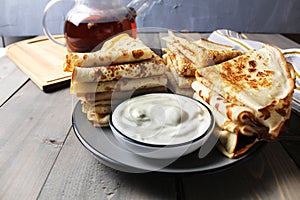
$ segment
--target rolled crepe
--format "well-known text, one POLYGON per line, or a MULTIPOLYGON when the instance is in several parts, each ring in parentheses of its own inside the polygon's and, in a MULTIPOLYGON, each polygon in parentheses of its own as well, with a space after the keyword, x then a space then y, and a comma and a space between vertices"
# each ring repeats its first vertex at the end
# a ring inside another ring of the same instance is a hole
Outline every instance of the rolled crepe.
POLYGON ((99 82, 92 83, 80 82, 73 82, 70 89, 72 94, 79 93, 94 93, 112 91, 122 91, 135 90, 145 88, 149 88, 162 86, 166 86, 167 84, 167 79, 165 75, 160 75, 162 76, 144 77, 146 78, 134 79, 127 79, 123 78, 117 81, 99 82))
POLYGON ((86 68, 80 67, 75 67, 72 76, 72 82, 102 82, 109 81, 118 80, 122 78, 140 78, 152 76, 156 76, 164 74, 166 70, 166 67, 162 59, 157 56, 156 55, 153 59, 147 60, 139 62, 122 64, 105 66, 91 67, 86 68))

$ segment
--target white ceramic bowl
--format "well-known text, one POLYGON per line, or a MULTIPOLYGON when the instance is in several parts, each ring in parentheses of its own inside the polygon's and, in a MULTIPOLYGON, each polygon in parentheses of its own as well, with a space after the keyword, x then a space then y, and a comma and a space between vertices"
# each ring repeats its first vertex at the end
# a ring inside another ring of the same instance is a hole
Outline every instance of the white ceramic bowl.
POLYGON ((215 121, 211 110, 204 104, 194 99, 181 95, 166 93, 155 93, 151 94, 143 95, 126 100, 117 106, 111 115, 110 122, 110 126, 116 138, 123 147, 132 152, 141 156, 158 159, 172 159, 181 157, 198 149, 205 143, 212 133, 215 125, 215 121), (151 116, 155 118, 150 120, 143 118, 142 122, 148 122, 145 124, 140 124, 139 119, 137 124, 131 122, 136 120, 146 116, 151 116), (148 139, 153 136, 148 136, 153 130, 158 133, 154 134, 154 139, 148 139), (141 115, 136 118, 137 113, 141 115), (129 117, 133 115, 134 120, 129 117), (198 111, 201 116, 198 118, 198 111), (155 126, 152 123, 159 123, 155 126), (154 126, 156 129, 151 130, 154 126), (177 118, 175 117, 177 112, 177 118), (130 118, 129 122, 127 118, 130 118), (144 136, 140 138, 142 134, 144 136))

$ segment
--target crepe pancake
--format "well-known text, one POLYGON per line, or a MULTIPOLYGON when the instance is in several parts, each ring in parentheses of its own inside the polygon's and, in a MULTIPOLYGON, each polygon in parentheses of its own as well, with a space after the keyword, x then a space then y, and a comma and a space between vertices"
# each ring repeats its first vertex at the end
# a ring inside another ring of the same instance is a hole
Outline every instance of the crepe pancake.
MULTIPOLYGON (((242 155, 250 149, 255 143, 259 141, 259 140, 256 136, 243 134, 242 127, 242 126, 237 125, 236 128, 241 129, 239 130, 235 129, 232 127, 233 128, 224 127, 223 125, 227 118, 223 115, 216 109, 208 104, 206 106, 210 107, 215 117, 217 126, 216 125, 213 132, 219 139, 219 143, 218 141, 217 147, 224 155, 230 158, 236 158, 242 155)), ((194 98, 202 102, 207 103, 196 93, 194 93, 193 98, 194 98)))
POLYGON ((132 91, 109 91, 105 92, 89 93, 77 93, 76 95, 80 100, 90 102, 99 102, 97 101, 105 102, 109 101, 110 102, 115 99, 117 100, 121 100, 129 98, 134 96, 139 95, 150 93, 167 92, 167 90, 166 86, 158 86, 160 87, 155 87, 149 88, 139 89, 132 91))
POLYGON ((168 78, 168 89, 172 92, 176 94, 179 94, 187 96, 192 97, 192 96, 194 92, 192 88, 191 87, 189 88, 180 88, 177 83, 173 75, 170 71, 167 71, 166 74, 168 78))
POLYGON ((193 41, 195 43, 207 49, 214 50, 233 50, 233 47, 231 46, 221 44, 213 42, 203 38, 200 38, 200 39, 193 41))
POLYGON ((127 34, 121 34, 116 36, 104 43, 103 47, 99 51, 88 53, 70 53, 66 56, 66 60, 64 66, 64 71, 72 72, 75 67, 87 67, 116 64, 132 62, 144 60, 152 58, 154 54, 152 50, 148 47, 139 39, 135 39, 131 37, 127 34))
POLYGON ((257 51, 253 51, 246 54, 220 64, 197 70, 196 75, 197 81, 221 95, 226 101, 247 107, 254 111, 256 120, 263 125, 269 128, 269 132, 261 136, 263 138, 274 138, 278 137, 281 128, 285 121, 289 118, 291 107, 292 96, 295 85, 295 81, 292 74, 294 72, 288 66, 284 57, 279 49, 270 45, 266 45, 257 51))
POLYGON ((82 107, 82 112, 87 113, 90 111, 92 111, 99 114, 110 114, 111 112, 111 107, 110 103, 109 105, 103 105, 99 104, 97 105, 93 105, 87 102, 83 102, 82 107))
POLYGON ((167 84, 167 79, 165 75, 160 75, 162 76, 156 76, 148 77, 137 79, 127 79, 123 78, 117 81, 99 82, 73 82, 70 89, 72 94, 79 93, 94 93, 112 91, 127 91, 139 89, 149 88, 162 86, 166 86, 167 84))
POLYGON ((242 135, 243 134, 237 134, 232 132, 221 130, 217 128, 214 130, 214 134, 217 134, 219 137, 219 143, 217 144, 217 148, 226 156, 230 158, 236 158, 244 154, 259 141, 256 137, 250 136, 250 137, 242 135))
POLYGON ((111 100, 110 99, 108 100, 103 100, 89 101, 82 101, 89 104, 92 106, 102 106, 111 105, 111 100))
POLYGON ((170 52, 169 55, 171 60, 175 60, 174 61, 176 64, 173 65, 175 66, 177 71, 180 75, 189 76, 194 76, 195 71, 198 65, 199 66, 206 66, 208 65, 207 60, 208 62, 208 53, 205 48, 199 46, 191 41, 181 38, 177 37, 171 32, 169 32, 169 37, 165 38, 167 47, 170 52))
POLYGON ((175 68, 174 67, 170 67, 169 70, 170 72, 173 76, 179 88, 183 89, 186 88, 191 88, 192 83, 196 80, 195 77, 190 77, 182 76, 177 73, 175 68))
POLYGON ((233 121, 238 121, 242 123, 247 123, 251 121, 255 120, 255 112, 247 107, 243 106, 230 102, 226 101, 223 97, 197 81, 196 81, 192 83, 192 87, 195 92, 206 102, 211 106, 215 108, 216 110, 229 119, 233 121))
POLYGON ((195 91, 195 94, 199 95, 199 98, 209 104, 214 111, 214 115, 216 120, 217 125, 223 130, 236 133, 241 134, 248 136, 259 136, 269 130, 255 120, 253 111, 246 107, 237 105, 229 102, 226 102, 223 98, 218 95, 214 93, 204 86, 200 86, 199 87, 200 83, 194 82, 192 86, 195 91))
POLYGON ((222 62, 234 58, 244 53, 239 50, 231 50, 228 46, 213 44, 207 44, 201 47, 200 42, 195 42, 176 36, 173 32, 169 31, 169 36, 165 38, 167 47, 167 53, 171 60, 172 60, 178 74, 186 76, 194 76, 196 69, 222 62))
POLYGON ((100 114, 96 113, 93 111, 88 111, 87 116, 87 118, 88 120, 93 122, 94 127, 104 127, 109 125, 109 122, 110 114, 100 114))
MULTIPOLYGON (((174 93, 183 95, 191 97, 193 93, 193 90, 191 89, 191 85, 195 78, 194 76, 183 76, 179 74, 181 72, 177 72, 175 67, 173 66, 176 66, 181 65, 176 62, 176 55, 169 52, 166 54, 164 54, 163 58, 168 68, 168 70, 166 73, 166 74, 168 78, 168 88, 174 93), (170 55, 174 55, 174 58, 172 59, 171 60, 170 55)), ((186 59, 181 59, 181 61, 185 60, 186 59)))
POLYGON ((162 59, 156 56, 150 60, 140 61, 142 62, 128 63, 115 65, 103 66, 83 68, 84 67, 75 67, 72 76, 72 81, 83 82, 97 82, 110 81, 117 80, 121 78, 141 78, 145 77, 161 75, 165 73, 166 69, 165 65, 162 59))
MULTIPOLYGON (((212 59, 212 63, 214 64, 218 64, 222 62, 226 61, 241 55, 243 54, 242 51, 238 50, 208 50, 208 59, 212 59)), ((205 67, 204 65, 203 67, 205 67)))
POLYGON ((231 59, 243 54, 243 52, 239 50, 233 50, 233 47, 231 46, 221 44, 206 40, 202 38, 193 42, 207 49, 209 57, 212 58, 214 64, 217 64, 231 59))

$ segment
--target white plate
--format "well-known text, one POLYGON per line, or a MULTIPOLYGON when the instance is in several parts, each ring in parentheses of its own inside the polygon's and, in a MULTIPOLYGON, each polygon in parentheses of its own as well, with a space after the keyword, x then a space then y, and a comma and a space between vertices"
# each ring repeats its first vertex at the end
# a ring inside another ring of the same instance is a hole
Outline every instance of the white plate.
POLYGON ((135 173, 147 172, 151 171, 171 173, 205 172, 215 172, 219 170, 222 170, 240 162, 246 158, 248 158, 262 146, 262 143, 258 143, 244 155, 236 159, 230 159, 222 155, 218 150, 214 149, 204 158, 199 159, 198 154, 198 150, 188 155, 175 160, 166 160, 145 158, 128 151, 120 145, 109 128, 94 128, 91 122, 87 120, 86 114, 82 113, 81 109, 81 105, 78 101, 74 109, 72 119, 74 131, 79 140, 83 145, 86 148, 104 164, 117 170, 126 172, 135 173))

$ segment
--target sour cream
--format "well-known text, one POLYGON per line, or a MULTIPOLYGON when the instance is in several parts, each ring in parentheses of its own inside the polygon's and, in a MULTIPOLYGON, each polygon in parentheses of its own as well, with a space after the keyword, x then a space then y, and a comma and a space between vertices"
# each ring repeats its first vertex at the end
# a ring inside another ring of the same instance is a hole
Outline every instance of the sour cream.
POLYGON ((188 97, 165 93, 156 93, 139 96, 129 99, 117 106, 112 115, 111 119, 114 126, 119 132, 125 136, 140 142, 155 145, 174 145, 189 142, 198 138, 205 134, 212 124, 211 112, 204 105, 197 101, 188 97))

